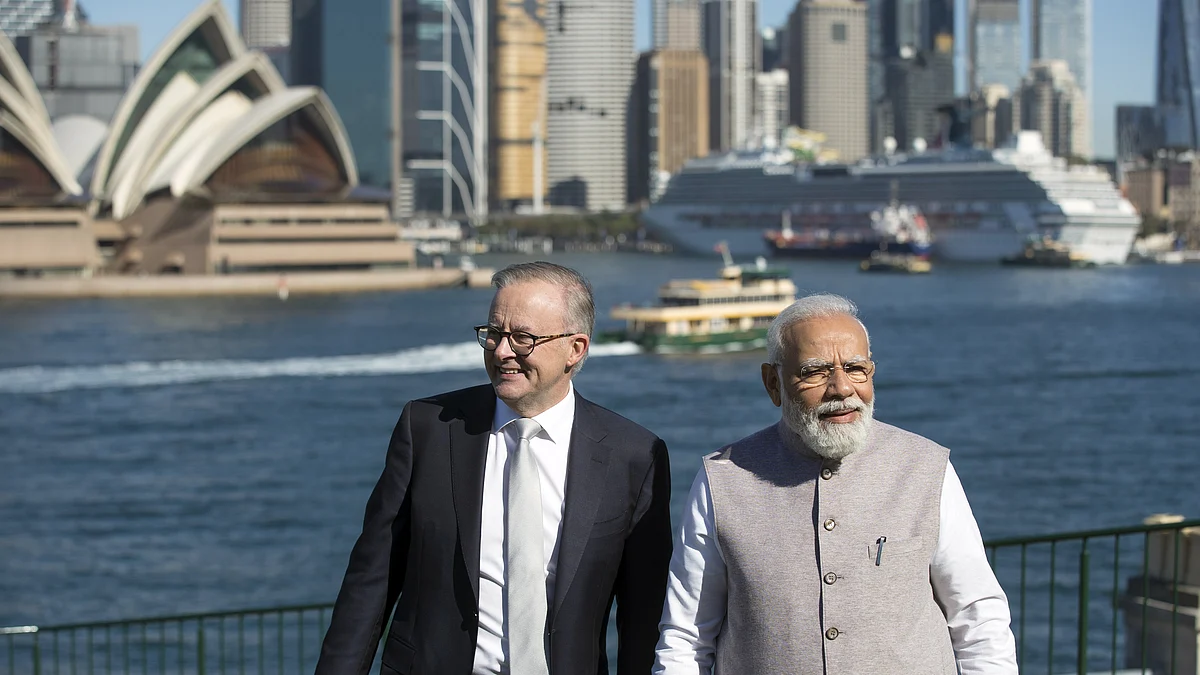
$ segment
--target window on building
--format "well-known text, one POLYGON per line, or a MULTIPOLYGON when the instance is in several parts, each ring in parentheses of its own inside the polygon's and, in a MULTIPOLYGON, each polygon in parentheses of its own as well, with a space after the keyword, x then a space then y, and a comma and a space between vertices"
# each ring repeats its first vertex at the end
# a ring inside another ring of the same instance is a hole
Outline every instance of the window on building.
POLYGON ((847 33, 846 24, 842 23, 834 23, 832 26, 832 39, 836 42, 845 42, 847 33))

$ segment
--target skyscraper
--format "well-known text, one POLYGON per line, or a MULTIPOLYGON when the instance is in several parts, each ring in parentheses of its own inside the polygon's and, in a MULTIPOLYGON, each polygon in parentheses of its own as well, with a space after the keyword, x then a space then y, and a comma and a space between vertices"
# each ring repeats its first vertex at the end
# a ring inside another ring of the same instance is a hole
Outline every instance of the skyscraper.
POLYGON ((1154 106, 1130 105, 1118 105, 1116 109, 1115 138, 1116 159, 1119 168, 1125 164, 1152 160, 1157 151, 1166 147, 1161 117, 1154 106))
MULTIPOLYGON (((1092 0, 1034 0, 1031 14, 1036 26, 1034 33, 1037 40, 1033 47, 1033 60, 1060 60, 1066 62, 1076 83, 1082 94, 1083 113, 1078 116, 1079 134, 1089 139, 1091 121, 1090 98, 1092 91, 1092 0)), ((1090 155, 1090 142, 1087 152, 1077 153, 1085 156, 1090 155)))
POLYGON ((495 0, 490 45, 492 54, 490 59, 492 91, 490 101, 490 191, 493 204, 502 209, 531 203, 537 208, 546 194, 547 159, 544 149, 547 123, 546 44, 545 0, 495 0))
POLYGON ((1046 146, 1054 155, 1064 157, 1079 156, 1090 157, 1090 137, 1085 100, 1082 91, 1075 82, 1067 62, 1058 60, 1034 62, 1022 83, 1020 94, 1020 113, 1022 129, 1040 131, 1046 146))
POLYGON ((549 194, 551 203, 578 207, 592 211, 624 209, 626 202, 626 118, 634 71, 634 0, 563 0, 553 3, 549 12, 547 43, 549 121, 546 145, 549 156, 549 194))
POLYGON ((761 72, 756 75, 756 104, 755 108, 754 141, 763 147, 770 148, 778 147, 782 141, 783 134, 789 124, 789 72, 779 67, 769 72, 761 72))
POLYGON ((699 50, 701 46, 701 15, 700 0, 654 0, 653 10, 654 34, 654 49, 659 50, 699 50))
POLYGON ((790 75, 790 113, 792 125, 826 134, 825 150, 836 151, 844 161, 858 159, 868 153, 868 57, 867 12, 865 4, 848 0, 800 0, 790 15, 788 27, 790 75))
POLYGON ((975 0, 976 4, 974 15, 975 24, 973 29, 972 52, 969 56, 973 64, 974 81, 967 85, 974 90, 985 85, 1000 84, 1012 91, 1019 89, 1022 78, 1022 31, 1019 0, 975 0))
POLYGON ((287 47, 291 40, 291 0, 240 0, 240 30, 246 46, 251 49, 263 49, 287 47))
MULTIPOLYGON (((487 31, 486 0, 449 0, 432 4, 415 0, 396 0, 403 8, 401 122, 403 175, 412 183, 412 206, 415 212, 478 219, 487 214, 488 177, 486 172, 488 76, 484 48, 487 31)), ((359 163, 360 183, 384 188, 392 183, 391 137, 396 124, 390 93, 394 87, 388 41, 393 19, 387 3, 362 0, 297 0, 293 3, 292 74, 294 83, 322 87, 340 112, 359 163)))
POLYGON ((952 36, 943 34, 941 44, 933 50, 913 52, 910 47, 903 47, 901 56, 888 61, 886 72, 887 103, 878 112, 883 137, 892 136, 900 149, 912 149, 921 141, 925 147, 933 147, 940 139, 942 128, 940 108, 954 102, 954 65, 952 36))
POLYGON ((1159 11, 1156 102, 1161 118, 1164 146, 1176 149, 1200 149, 1200 35, 1200 0, 1160 0, 1159 11))
POLYGON ((753 126, 755 75, 758 71, 759 35, 757 24, 758 9, 757 0, 705 0, 703 18, 702 48, 708 59, 710 74, 710 143, 713 150, 723 151, 745 147, 750 140, 753 126))
POLYGON ((761 32, 761 49, 762 55, 760 65, 761 72, 768 73, 780 69, 787 70, 787 34, 786 27, 779 28, 764 28, 761 32))
POLYGON ((656 198, 664 177, 678 171, 688 159, 708 155, 708 68, 705 56, 697 51, 668 50, 647 52, 639 58, 633 96, 631 128, 629 201, 633 203, 656 198))
POLYGON ((870 132, 872 150, 882 152, 887 138, 892 137, 904 148, 919 138, 932 143, 941 125, 938 107, 952 102, 954 95, 953 47, 954 43, 954 8, 952 0, 877 0, 870 3, 868 20, 871 33, 869 40, 870 63, 869 68, 870 132))

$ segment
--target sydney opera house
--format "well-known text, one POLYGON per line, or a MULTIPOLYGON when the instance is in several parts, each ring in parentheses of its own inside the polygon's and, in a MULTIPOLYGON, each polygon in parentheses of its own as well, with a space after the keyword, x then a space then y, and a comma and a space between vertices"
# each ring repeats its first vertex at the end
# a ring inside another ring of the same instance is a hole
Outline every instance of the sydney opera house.
POLYGON ((205 0, 157 49, 141 69, 108 125, 89 117, 69 116, 51 121, 34 81, 9 39, 0 33, 0 276, 120 274, 214 274, 298 270, 346 270, 411 264, 414 252, 388 217, 386 197, 367 195, 359 187, 354 155, 341 121, 323 91, 309 87, 287 87, 266 55, 246 49, 219 0, 205 0))

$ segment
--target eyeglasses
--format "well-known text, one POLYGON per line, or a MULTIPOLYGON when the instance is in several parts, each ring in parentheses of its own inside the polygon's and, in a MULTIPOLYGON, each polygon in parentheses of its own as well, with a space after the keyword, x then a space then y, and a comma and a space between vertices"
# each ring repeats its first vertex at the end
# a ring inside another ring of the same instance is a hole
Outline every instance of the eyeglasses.
POLYGON ((485 325, 474 327, 479 344, 487 351, 495 351, 503 338, 508 338, 509 344, 514 353, 520 356, 528 356, 537 345, 552 340, 578 334, 573 332, 551 335, 538 336, 524 331, 502 331, 492 326, 485 325))
POLYGON ((850 382, 859 384, 867 382, 873 373, 876 365, 871 361, 855 361, 839 365, 829 363, 808 365, 801 368, 797 377, 805 387, 817 387, 827 385, 832 376, 835 369, 839 369, 843 371, 850 382))

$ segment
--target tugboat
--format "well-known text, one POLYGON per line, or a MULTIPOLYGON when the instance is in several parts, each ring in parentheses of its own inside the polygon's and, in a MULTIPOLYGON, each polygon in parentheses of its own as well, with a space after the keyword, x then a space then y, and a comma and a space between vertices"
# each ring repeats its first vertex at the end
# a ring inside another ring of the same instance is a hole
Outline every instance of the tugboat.
POLYGON ((1096 263, 1079 254, 1072 252, 1068 246, 1047 236, 1040 238, 1035 237, 1026 242, 1021 252, 1015 255, 1003 257, 1000 261, 1002 265, 1015 266, 1064 268, 1094 267, 1096 263))
POLYGON ((913 274, 928 273, 932 271, 932 265, 928 259, 909 253, 890 253, 884 250, 873 251, 870 257, 860 263, 860 270, 866 272, 893 272, 913 274))
POLYGON ((624 305, 613 308, 610 317, 627 322, 624 329, 599 335, 599 342, 632 341, 648 351, 659 353, 710 353, 752 350, 764 347, 770 322, 796 298, 796 289, 787 268, 768 265, 760 256, 753 265, 735 265, 725 245, 718 245, 724 264, 717 279, 673 280, 659 288, 657 305, 642 307, 624 305))

